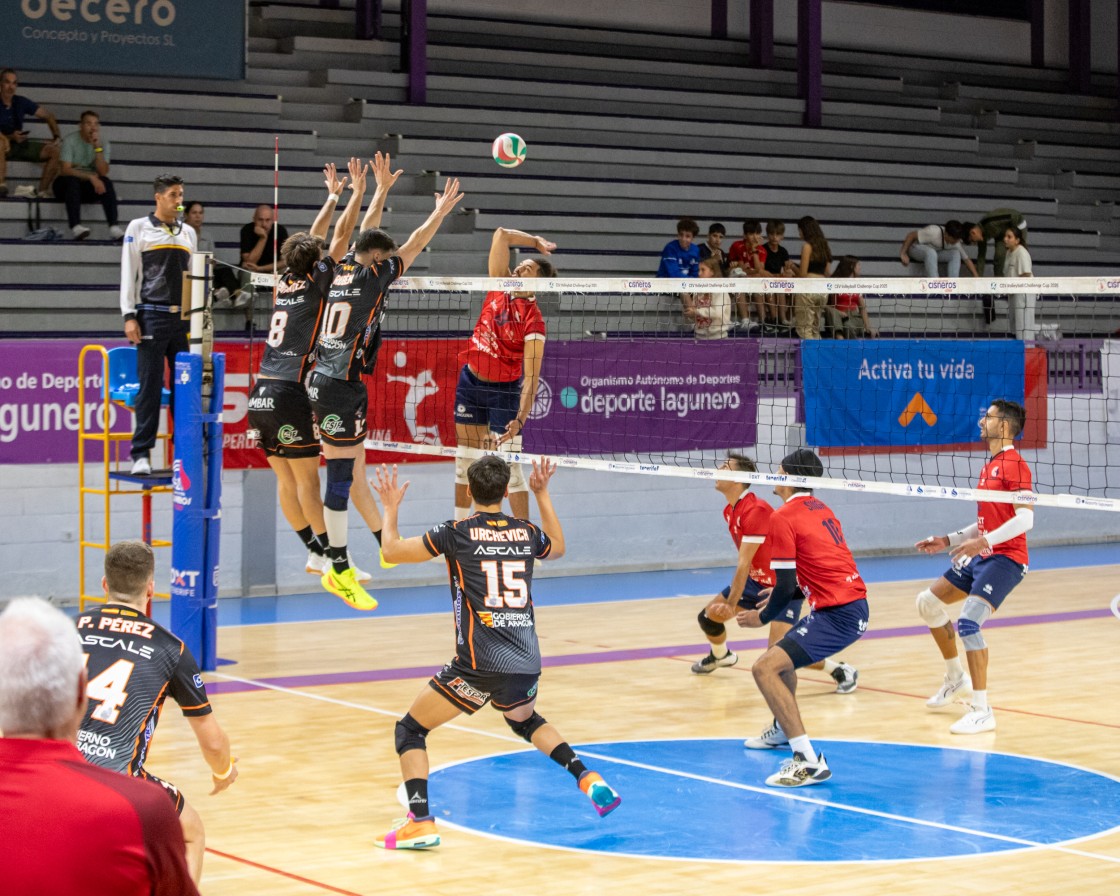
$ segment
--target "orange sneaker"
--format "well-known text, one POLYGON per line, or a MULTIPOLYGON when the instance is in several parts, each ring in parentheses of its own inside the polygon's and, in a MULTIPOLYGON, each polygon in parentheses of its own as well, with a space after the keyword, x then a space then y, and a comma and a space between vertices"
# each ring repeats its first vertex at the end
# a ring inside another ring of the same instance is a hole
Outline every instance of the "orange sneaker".
POLYGON ((579 788, 588 796, 600 817, 606 816, 621 804, 621 797, 602 778, 597 772, 589 771, 580 776, 579 788))
POLYGON ((419 820, 410 812, 406 818, 398 820, 391 831, 376 838, 375 843, 378 847, 386 849, 426 849, 438 846, 441 840, 434 818, 428 816, 419 820))

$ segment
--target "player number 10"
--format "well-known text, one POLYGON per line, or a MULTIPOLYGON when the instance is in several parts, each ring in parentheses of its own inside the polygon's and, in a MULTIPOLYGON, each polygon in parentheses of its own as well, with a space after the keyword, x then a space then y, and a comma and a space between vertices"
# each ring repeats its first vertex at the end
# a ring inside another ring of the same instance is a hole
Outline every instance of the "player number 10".
POLYGON ((529 597, 528 583, 523 578, 526 571, 526 561, 482 561, 480 565, 487 579, 487 593, 485 599, 485 607, 492 608, 507 606, 513 608, 523 608, 527 605, 529 597))

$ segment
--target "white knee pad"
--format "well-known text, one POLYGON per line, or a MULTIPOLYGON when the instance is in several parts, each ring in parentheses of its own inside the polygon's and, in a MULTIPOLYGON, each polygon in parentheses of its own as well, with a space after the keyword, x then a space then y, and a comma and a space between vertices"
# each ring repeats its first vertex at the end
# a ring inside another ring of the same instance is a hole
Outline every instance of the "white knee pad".
POLYGON ((950 623, 949 617, 945 610, 944 604, 928 588, 919 593, 916 600, 916 606, 920 616, 930 628, 940 628, 950 623))
POLYGON ((468 481, 467 472, 471 461, 464 457, 457 456, 455 460, 455 481, 456 485, 468 486, 468 481))
POLYGON ((510 478, 508 487, 508 491, 512 493, 528 491, 528 486, 522 471, 522 465, 518 463, 510 463, 510 478))

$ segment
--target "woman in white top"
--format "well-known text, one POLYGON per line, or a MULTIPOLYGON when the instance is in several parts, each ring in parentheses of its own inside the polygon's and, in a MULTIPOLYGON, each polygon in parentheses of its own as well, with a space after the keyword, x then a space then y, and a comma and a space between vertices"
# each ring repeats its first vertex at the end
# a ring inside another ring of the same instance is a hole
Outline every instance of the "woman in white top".
MULTIPOLYGON (((1037 300, 1037 293, 1022 293, 1008 295, 1009 317, 1011 333, 1014 338, 1024 340, 1033 340, 1036 334, 1035 315, 1037 300)), ((1007 250, 1005 258, 1003 275, 1007 278, 1033 276, 1032 260, 1024 241, 1025 234, 1022 230, 1010 225, 1004 232, 1003 243, 1007 250)))
POLYGON ((908 233, 900 250, 900 261, 905 266, 914 261, 924 266, 924 277, 928 279, 938 278, 938 262, 946 263, 946 277, 958 278, 962 261, 973 277, 979 276, 972 260, 966 255, 964 246, 968 244, 970 231, 975 226, 970 222, 951 220, 944 225, 930 225, 908 233))
MULTIPOLYGON (((733 303, 731 294, 724 292, 716 293, 684 294, 684 316, 692 322, 695 336, 700 339, 714 339, 726 337, 733 323, 733 303)), ((716 255, 710 255, 699 263, 699 278, 719 278, 723 276, 720 260, 716 255)))

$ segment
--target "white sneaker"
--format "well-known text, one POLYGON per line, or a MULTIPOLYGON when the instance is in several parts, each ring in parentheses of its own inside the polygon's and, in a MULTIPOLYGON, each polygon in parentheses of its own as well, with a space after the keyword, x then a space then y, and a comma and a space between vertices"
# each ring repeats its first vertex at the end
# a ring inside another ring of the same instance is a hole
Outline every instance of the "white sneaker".
POLYGON ((109 228, 109 232, 112 239, 117 240, 121 240, 126 236, 126 230, 119 225, 114 225, 109 228))
POLYGON ((372 575, 368 572, 364 571, 357 566, 351 554, 348 553, 348 560, 350 565, 354 572, 356 579, 359 584, 364 584, 372 581, 372 575))
POLYGON ((778 772, 767 777, 766 784, 772 786, 790 788, 811 785, 821 783, 831 778, 831 772, 823 754, 819 755, 815 763, 811 763, 800 753, 795 752, 792 757, 783 764, 778 772))
POLYGON ((79 224, 71 228, 72 237, 76 240, 84 240, 89 237, 90 231, 88 227, 79 224))
POLYGON ((972 735, 996 730, 996 722, 992 709, 988 707, 983 709, 972 706, 969 712, 952 725, 949 729, 951 733, 961 735, 972 735))
POLYGON ((149 458, 145 456, 141 456, 133 459, 130 475, 137 476, 143 476, 150 475, 152 471, 149 458))
POLYGON ((941 687, 935 695, 928 699, 926 705, 930 708, 936 708, 949 705, 972 694, 972 683, 968 674, 963 674, 961 678, 955 681, 946 676, 941 687))
POLYGON ((305 572, 320 577, 325 574, 330 564, 330 560, 324 555, 317 554, 309 550, 305 567, 305 572))
POLYGON ((849 694, 857 690, 859 673, 855 667, 845 663, 839 663, 835 669, 831 672, 831 677, 838 683, 835 692, 839 694, 849 694))
POLYGON ((11 195, 14 197, 23 198, 35 198, 37 194, 37 191, 35 186, 29 184, 17 187, 11 195))
POLYGON ((764 731, 760 736, 748 738, 744 741, 744 747, 751 749, 774 749, 778 747, 788 745, 789 741, 779 723, 775 720, 770 728, 764 731))

